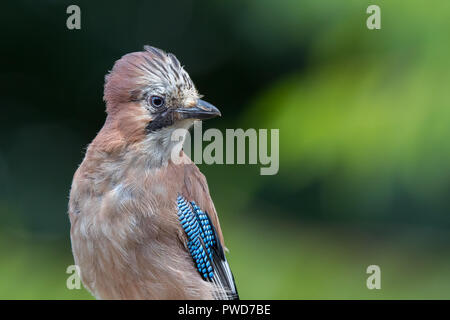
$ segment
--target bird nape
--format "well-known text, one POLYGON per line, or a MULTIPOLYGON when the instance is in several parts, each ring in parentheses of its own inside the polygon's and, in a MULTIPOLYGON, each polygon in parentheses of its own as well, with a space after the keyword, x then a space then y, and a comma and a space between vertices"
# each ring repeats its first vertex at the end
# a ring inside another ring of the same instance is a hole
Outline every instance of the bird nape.
POLYGON ((224 251, 224 240, 217 213, 204 176, 182 149, 185 135, 195 120, 204 120, 222 115, 217 108, 201 99, 191 79, 174 55, 153 47, 146 46, 144 51, 127 54, 117 61, 111 71, 105 78, 104 99, 106 103, 107 116, 104 125, 90 145, 81 164, 75 173, 72 184, 69 203, 72 250, 76 264, 80 267, 83 284, 97 299, 239 299, 233 276, 224 251), (185 132, 181 139, 171 139, 173 133, 181 129, 185 132), (177 161, 172 158, 176 153, 177 161))

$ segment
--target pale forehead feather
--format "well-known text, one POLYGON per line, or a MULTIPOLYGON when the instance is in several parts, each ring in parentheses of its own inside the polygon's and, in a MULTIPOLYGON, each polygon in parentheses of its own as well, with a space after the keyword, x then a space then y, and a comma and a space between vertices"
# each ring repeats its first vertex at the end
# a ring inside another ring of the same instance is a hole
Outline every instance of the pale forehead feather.
POLYGON ((188 74, 181 65, 178 59, 171 53, 167 53, 157 48, 149 46, 144 46, 145 51, 143 57, 143 61, 140 66, 145 71, 142 75, 142 80, 146 83, 157 85, 172 86, 178 87, 180 89, 194 89, 193 83, 188 74))
POLYGON ((141 98, 144 93, 149 90, 161 93, 171 91, 179 94, 188 93, 188 95, 196 95, 197 93, 193 82, 176 57, 170 53, 166 53, 160 49, 149 46, 144 46, 145 51, 128 54, 124 56, 115 63, 112 71, 106 76, 105 91, 105 100, 111 102, 122 102, 141 98))

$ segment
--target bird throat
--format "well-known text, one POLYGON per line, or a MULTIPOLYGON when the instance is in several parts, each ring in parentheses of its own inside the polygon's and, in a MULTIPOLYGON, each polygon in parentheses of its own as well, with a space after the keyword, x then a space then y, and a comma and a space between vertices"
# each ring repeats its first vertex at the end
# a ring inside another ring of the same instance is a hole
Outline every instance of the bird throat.
POLYGON ((156 124, 152 124, 156 119, 153 120, 147 127, 147 131, 146 138, 141 143, 139 148, 141 155, 145 156, 149 165, 153 167, 165 166, 174 156, 177 160, 183 145, 184 141, 189 129, 194 122, 190 120, 185 120, 172 122, 173 120, 170 114, 167 120, 160 119, 156 124))

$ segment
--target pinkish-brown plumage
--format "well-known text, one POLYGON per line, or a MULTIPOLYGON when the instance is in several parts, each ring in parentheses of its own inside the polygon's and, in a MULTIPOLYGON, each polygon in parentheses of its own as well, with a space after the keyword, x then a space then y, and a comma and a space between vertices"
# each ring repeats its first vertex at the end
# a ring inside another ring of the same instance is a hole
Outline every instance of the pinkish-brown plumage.
POLYGON ((119 60, 106 78, 104 99, 107 107, 107 118, 103 127, 88 148, 83 162, 75 173, 70 194, 69 210, 72 247, 75 263, 80 267, 83 284, 98 299, 213 299, 221 289, 209 282, 202 280, 186 247, 186 236, 178 220, 176 199, 181 193, 188 201, 194 201, 208 213, 223 246, 223 238, 215 208, 210 196, 206 179, 195 165, 181 150, 181 142, 172 142, 168 137, 176 128, 188 128, 194 120, 186 117, 186 110, 196 107, 199 96, 189 77, 174 56, 148 46, 145 51, 126 55, 119 60), (149 96, 163 96, 165 100, 164 110, 156 110, 149 101, 149 96), (169 158, 174 148, 183 159, 182 164, 176 164, 169 158))

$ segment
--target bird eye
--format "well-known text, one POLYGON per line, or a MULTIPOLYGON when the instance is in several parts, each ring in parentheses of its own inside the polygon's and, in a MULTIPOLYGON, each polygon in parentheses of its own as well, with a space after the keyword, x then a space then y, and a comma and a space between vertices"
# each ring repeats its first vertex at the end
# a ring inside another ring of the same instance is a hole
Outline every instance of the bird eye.
POLYGON ((152 107, 156 108, 160 108, 164 106, 165 102, 164 98, 159 96, 151 96, 150 101, 152 107))

